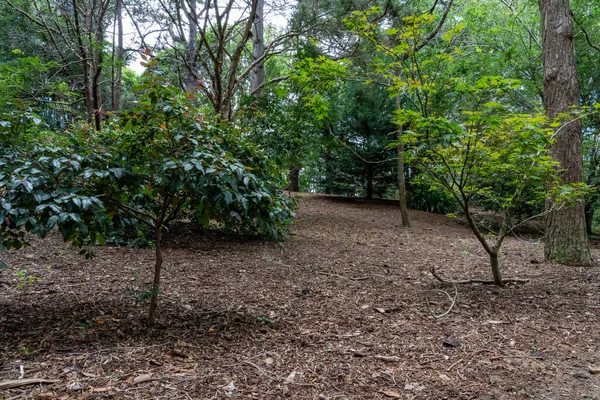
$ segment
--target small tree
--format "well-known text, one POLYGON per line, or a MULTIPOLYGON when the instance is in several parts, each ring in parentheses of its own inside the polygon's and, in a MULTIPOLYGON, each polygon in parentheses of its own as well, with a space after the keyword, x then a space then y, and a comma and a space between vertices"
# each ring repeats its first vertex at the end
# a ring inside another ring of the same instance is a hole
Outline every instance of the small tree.
MULTIPOLYGON (((555 164, 548 155, 548 147, 551 142, 551 132, 543 127, 547 119, 540 115, 517 114, 495 101, 508 91, 518 88, 517 82, 494 77, 485 77, 472 87, 462 87, 462 95, 473 99, 473 110, 463 113, 463 120, 458 123, 435 117, 425 118, 420 114, 409 112, 398 113, 396 122, 408 127, 403 139, 411 151, 411 159, 418 164, 425 174, 426 182, 433 187, 444 190, 453 196, 460 205, 470 228, 489 256, 494 284, 501 286, 505 284, 500 271, 499 256, 504 238, 525 220, 518 220, 515 211, 524 205, 543 201, 546 197, 544 187, 556 181, 555 164), (489 235, 474 221, 472 205, 475 201, 493 203, 502 216, 499 231, 489 235)), ((561 187, 562 199, 572 198, 578 187, 561 187)))
POLYGON ((155 243, 155 263, 148 323, 152 325, 155 319, 163 259, 162 236, 168 223, 184 212, 194 221, 205 226, 215 220, 230 230, 249 230, 275 240, 282 240, 285 233, 284 227, 294 218, 293 201, 279 191, 278 171, 259 149, 248 143, 234 127, 214 122, 202 115, 191 104, 190 99, 165 82, 161 76, 149 73, 138 88, 142 93, 138 106, 132 111, 119 117, 103 131, 80 140, 76 149, 42 147, 22 155, 10 147, 4 147, 0 163, 4 172, 0 177, 0 189, 6 193, 0 204, 0 248, 20 248, 24 243, 23 231, 28 231, 43 237, 57 224, 64 239, 80 246, 93 242, 102 243, 109 222, 118 218, 135 225, 143 224, 153 231, 155 243))

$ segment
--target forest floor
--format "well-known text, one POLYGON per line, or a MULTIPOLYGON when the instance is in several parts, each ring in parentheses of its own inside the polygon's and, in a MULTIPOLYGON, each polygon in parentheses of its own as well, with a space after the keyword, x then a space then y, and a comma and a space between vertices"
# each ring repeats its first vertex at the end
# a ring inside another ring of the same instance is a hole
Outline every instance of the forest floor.
MULTIPOLYGON (((433 266, 445 278, 489 278, 491 274, 485 254, 468 229, 456 219, 411 210, 413 228, 400 227, 398 208, 392 203, 302 194, 298 218, 284 252, 272 244, 248 239, 200 238, 181 228, 173 233, 167 244, 157 324, 152 330, 144 328, 148 302, 136 303, 134 292, 151 281, 153 250, 118 247, 95 248, 96 259, 85 260, 55 236, 21 251, 1 255, 11 269, 0 273, 0 381, 42 378, 55 381, 0 390, 1 399, 532 399, 600 399, 600 376, 593 366, 600 366, 600 269, 543 264, 543 244, 534 237, 509 237, 500 258, 504 277, 530 278, 530 282, 501 288, 479 284, 453 286, 436 281, 428 271, 433 266), (24 269, 40 279, 21 289, 15 271, 24 269)), ((598 245, 594 243, 594 257, 599 257, 598 245)))

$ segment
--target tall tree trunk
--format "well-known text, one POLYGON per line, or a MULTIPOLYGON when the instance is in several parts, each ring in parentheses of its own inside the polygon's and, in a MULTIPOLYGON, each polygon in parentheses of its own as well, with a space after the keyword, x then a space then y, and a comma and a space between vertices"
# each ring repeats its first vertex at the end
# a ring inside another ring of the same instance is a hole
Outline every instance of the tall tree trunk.
MULTIPOLYGON (((569 113, 572 107, 578 107, 580 94, 575 57, 573 24, 568 0, 540 0, 541 27, 543 40, 544 97, 546 113, 550 120, 554 120, 562 113, 569 113)), ((574 205, 551 209, 546 220, 545 245, 545 260, 574 265, 593 265, 587 236, 583 201, 578 201, 574 205)), ((580 120, 562 120, 563 125, 557 135, 551 149, 551 157, 560 163, 560 174, 561 184, 567 184, 584 182, 582 151, 582 126, 580 120)))
POLYGON ((595 212, 595 208, 592 204, 588 203, 585 207, 586 230, 586 231, 588 235, 592 235, 593 233, 593 219, 595 212))
MULTIPOLYGON (((255 15, 253 31, 253 62, 256 62, 264 56, 265 47, 264 46, 264 0, 257 0, 256 15, 255 15)), ((262 95, 262 87, 265 81, 264 61, 260 61, 253 67, 251 87, 251 92, 254 96, 259 97, 262 95)))
POLYGON ((189 13, 193 20, 189 21, 189 35, 186 47, 186 53, 187 63, 185 84, 188 91, 192 90, 196 85, 195 76, 197 65, 197 56, 198 54, 196 49, 198 37, 198 17, 197 4, 196 0, 192 0, 188 2, 190 10, 189 13))
MULTIPOLYGON (((404 146, 401 139, 403 133, 403 129, 402 125, 397 125, 397 138, 398 142, 397 153, 397 174, 399 194, 399 202, 402 224, 403 227, 410 227, 410 223, 407 204, 407 198, 405 176, 404 151, 404 146)), ((401 108, 400 100, 400 96, 395 96, 395 109, 398 110, 401 108)))
POLYGON ((122 71, 123 69, 125 52, 124 47, 124 36, 122 12, 122 0, 117 0, 115 12, 116 26, 116 37, 117 47, 115 51, 114 46, 114 34, 113 37, 113 59, 112 90, 111 97, 112 101, 111 108, 114 112, 120 110, 122 87, 122 71))
POLYGON ((289 191, 299 192, 299 178, 300 168, 296 166, 290 166, 288 174, 288 179, 289 183, 288 188, 289 191))

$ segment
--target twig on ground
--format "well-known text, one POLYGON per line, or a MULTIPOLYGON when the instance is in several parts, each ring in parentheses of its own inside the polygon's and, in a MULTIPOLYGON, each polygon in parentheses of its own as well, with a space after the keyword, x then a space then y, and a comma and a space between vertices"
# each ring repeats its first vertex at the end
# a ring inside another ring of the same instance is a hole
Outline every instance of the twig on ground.
POLYGON ((437 315, 436 314, 432 312, 431 308, 429 307, 429 303, 427 303, 428 308, 430 312, 434 319, 438 319, 443 317, 449 314, 454 307, 458 296, 458 292, 456 284, 454 284, 455 293, 453 298, 448 292, 440 290, 436 290, 436 292, 443 293, 447 296, 451 303, 449 308, 448 309, 448 310, 441 314, 437 315))
POLYGON ((461 359, 451 365, 447 368, 447 372, 449 372, 457 365, 465 361, 462 359, 461 359))
MULTIPOLYGON (((450 284, 494 284, 493 280, 470 279, 464 280, 448 280, 444 279, 438 275, 434 267, 430 267, 430 271, 434 278, 443 283, 450 284)), ((530 279, 514 278, 507 278, 503 279, 503 283, 526 283, 530 281, 530 279)))
POLYGON ((11 380, 0 382, 0 390, 4 390, 18 387, 37 384, 44 383, 51 384, 60 382, 60 380, 56 380, 36 378, 29 378, 27 379, 11 380))
POLYGON ((242 362, 250 365, 256 368, 261 374, 269 376, 278 380, 282 380, 284 379, 280 377, 249 361, 245 360, 242 361, 242 362))
POLYGON ((317 274, 325 275, 327 276, 336 277, 344 279, 346 279, 354 281, 360 281, 370 279, 367 277, 349 277, 337 274, 325 272, 323 271, 316 271, 317 274))

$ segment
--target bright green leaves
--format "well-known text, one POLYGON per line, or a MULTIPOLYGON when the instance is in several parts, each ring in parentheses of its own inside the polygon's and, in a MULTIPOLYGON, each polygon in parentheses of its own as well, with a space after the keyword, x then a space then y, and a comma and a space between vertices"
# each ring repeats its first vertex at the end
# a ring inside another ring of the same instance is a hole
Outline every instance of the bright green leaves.
POLYGON ((327 99, 322 93, 326 92, 335 88, 346 75, 350 61, 337 61, 331 60, 323 56, 315 58, 305 58, 295 63, 293 70, 290 76, 302 89, 302 96, 306 104, 314 113, 317 119, 322 120, 327 117, 329 110, 329 104, 327 99))
POLYGON ((499 99, 508 87, 517 87, 517 83, 493 77, 487 77, 463 92, 473 97, 473 110, 463 112, 459 122, 451 122, 443 118, 426 118, 411 112, 398 112, 397 122, 406 126, 408 131, 403 139, 411 149, 409 158, 419 164, 432 185, 447 191, 460 201, 463 206, 475 198, 497 210, 508 210, 515 209, 526 203, 543 201, 545 194, 545 185, 555 178, 555 164, 547 154, 551 132, 545 128, 546 119, 542 116, 512 113, 498 101, 487 99, 499 99))

